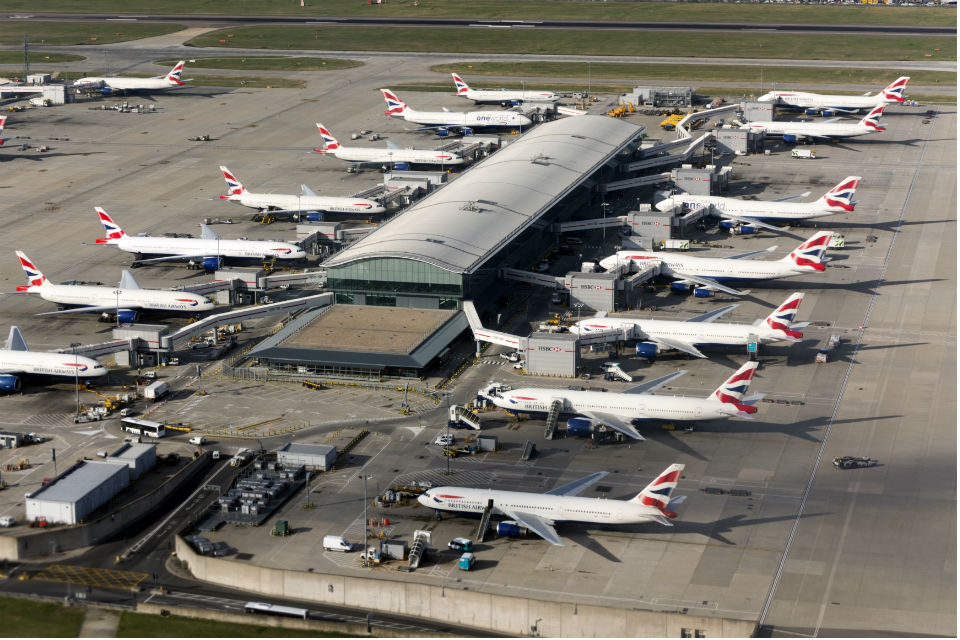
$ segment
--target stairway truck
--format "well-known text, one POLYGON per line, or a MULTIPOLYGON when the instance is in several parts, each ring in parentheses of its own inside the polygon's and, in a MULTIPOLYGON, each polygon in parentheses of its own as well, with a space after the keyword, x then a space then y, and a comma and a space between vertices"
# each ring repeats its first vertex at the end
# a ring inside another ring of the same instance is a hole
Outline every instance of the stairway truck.
POLYGON ((147 386, 144 390, 143 394, 145 399, 155 402, 160 400, 166 396, 170 391, 169 386, 166 381, 157 381, 147 386))
POLYGON ((527 535, 527 529, 516 522, 512 521, 503 521, 497 523, 496 532, 498 536, 503 537, 519 538, 527 535))

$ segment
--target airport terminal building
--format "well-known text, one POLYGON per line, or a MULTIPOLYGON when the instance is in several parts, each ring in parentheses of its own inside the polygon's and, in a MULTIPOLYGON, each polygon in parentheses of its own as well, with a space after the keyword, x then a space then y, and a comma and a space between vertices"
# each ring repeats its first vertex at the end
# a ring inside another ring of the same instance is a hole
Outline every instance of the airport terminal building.
POLYGON ((552 245, 555 237, 548 230, 555 222, 568 220, 593 199, 596 184, 613 180, 618 162, 633 153, 639 145, 643 127, 604 116, 581 116, 562 119, 538 126, 511 145, 506 146, 456 179, 326 262, 328 288, 335 293, 335 303, 459 310, 463 299, 473 299, 483 308, 501 267, 526 267, 552 245))

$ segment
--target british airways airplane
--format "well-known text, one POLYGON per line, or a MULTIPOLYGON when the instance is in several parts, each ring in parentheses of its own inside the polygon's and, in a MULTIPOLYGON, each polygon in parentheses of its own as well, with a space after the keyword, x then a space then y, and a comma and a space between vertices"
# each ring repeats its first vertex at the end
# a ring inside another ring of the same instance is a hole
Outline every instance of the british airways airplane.
POLYGON ((451 130, 456 130, 468 136, 476 128, 490 128, 495 127, 504 128, 526 126, 532 124, 532 119, 516 111, 473 111, 469 112, 435 111, 417 111, 412 109, 402 101, 390 89, 380 89, 387 104, 385 115, 402 118, 407 121, 422 125, 424 129, 436 129, 439 134, 443 135, 451 130))
POLYGON ((15 288, 18 293, 33 293, 60 306, 69 306, 74 308, 42 313, 37 315, 53 315, 83 312, 114 312, 120 322, 129 323, 136 321, 140 310, 194 313, 214 309, 214 303, 202 295, 179 291, 142 289, 129 271, 124 270, 118 287, 87 285, 57 284, 51 283, 22 251, 16 252, 29 284, 15 288))
MULTIPOLYGON (((268 211, 275 215, 322 211, 351 214, 377 214, 385 212, 385 208, 376 201, 364 198, 320 196, 305 185, 301 185, 302 195, 259 193, 250 192, 244 186, 226 166, 219 166, 227 185, 228 193, 219 196, 220 199, 263 211, 268 211)), ((304 217, 312 222, 315 218, 309 214, 304 217)), ((323 220, 320 216, 317 220, 323 220)))
POLYGON ((4 348, 0 350, 0 392, 18 392, 22 386, 21 376, 27 375, 31 376, 36 375, 87 379, 106 375, 107 371, 104 366, 92 358, 64 353, 42 352, 30 351, 18 326, 11 326, 8 339, 4 348))
POLYGON ((206 225, 201 225, 202 238, 175 238, 139 235, 135 236, 127 235, 117 223, 100 207, 94 207, 105 230, 105 237, 96 239, 96 243, 115 246, 123 251, 137 254, 132 266, 150 263, 198 258, 203 260, 204 269, 213 270, 220 269, 223 258, 264 259, 272 257, 284 260, 292 260, 305 258, 307 252, 295 244, 271 241, 254 241, 235 239, 222 239, 206 225), (141 259, 141 255, 160 255, 164 257, 141 259))
POLYGON ((127 92, 165 90, 179 87, 184 85, 186 81, 182 80, 181 76, 186 62, 181 59, 169 73, 151 78, 115 77, 106 76, 100 77, 87 77, 76 80, 73 86, 80 88, 94 86, 101 86, 104 93, 119 91, 127 92))
POLYGON ((398 165, 435 165, 446 166, 461 165, 465 162, 462 156, 451 152, 429 149, 402 148, 388 140, 386 148, 359 147, 355 146, 350 147, 342 145, 332 134, 329 130, 320 123, 316 123, 319 132, 323 140, 323 147, 314 149, 317 153, 332 155, 341 160, 362 164, 367 163, 387 164, 399 168, 406 168, 398 165))
POLYGON ((496 382, 480 390, 479 395, 512 413, 546 414, 558 401, 560 413, 573 415, 609 427, 637 440, 645 440, 633 425, 634 420, 695 421, 733 417, 748 418, 757 411, 755 403, 762 399, 763 393, 744 398, 759 363, 750 361, 742 366, 711 394, 704 398, 677 396, 655 396, 650 393, 686 373, 682 370, 618 393, 550 388, 528 387, 517 389, 505 389, 496 382))
POLYGON ((746 123, 741 129, 746 129, 770 135, 781 135, 785 141, 794 141, 806 138, 811 139, 831 140, 854 137, 884 132, 886 127, 879 122, 883 113, 885 105, 881 104, 873 109, 857 123, 841 122, 839 117, 820 122, 790 121, 755 121, 746 123))
POLYGON ((513 90, 503 89, 495 90, 473 89, 457 73, 451 73, 457 90, 456 95, 472 100, 476 103, 497 103, 503 106, 514 105, 527 101, 550 102, 555 102, 560 99, 556 93, 548 91, 526 90, 513 90))
POLYGON ((789 107, 819 111, 859 112, 862 110, 871 109, 879 105, 903 103, 905 99, 904 93, 911 78, 905 76, 899 78, 875 95, 867 94, 860 96, 822 94, 798 91, 771 91, 756 99, 760 102, 768 102, 789 107))
POLYGON ((542 493, 443 486, 430 489, 417 498, 419 503, 438 512, 481 514, 491 501, 493 514, 509 519, 505 523, 524 527, 556 546, 564 546, 554 526, 561 522, 574 522, 604 524, 633 524, 655 522, 664 526, 673 526, 671 520, 677 517, 676 508, 685 500, 686 496, 671 497, 672 491, 676 488, 685 468, 683 464, 673 464, 630 500, 579 497, 578 494, 608 474, 604 470, 542 493))

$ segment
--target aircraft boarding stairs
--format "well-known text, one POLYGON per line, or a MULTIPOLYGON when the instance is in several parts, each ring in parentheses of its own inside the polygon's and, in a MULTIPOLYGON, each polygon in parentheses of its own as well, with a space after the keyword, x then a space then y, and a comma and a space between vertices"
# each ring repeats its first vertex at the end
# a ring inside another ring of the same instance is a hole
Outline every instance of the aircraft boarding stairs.
POLYGON ((476 542, 482 543, 489 528, 491 515, 493 510, 493 500, 489 499, 483 512, 476 536, 476 542))
POLYGON ((559 399, 555 399, 551 403, 546 422, 546 426, 544 436, 546 440, 551 440, 555 437, 559 418, 563 405, 563 401, 559 399))
POLYGON ((454 405, 450 407, 448 419, 452 425, 464 425, 475 430, 480 430, 480 419, 478 414, 461 405, 454 405))
POLYGON ((424 530, 416 530, 414 533, 414 539, 408 554, 408 565, 410 570, 415 570, 419 565, 421 559, 431 541, 431 532, 424 530))
POLYGON ((622 369, 618 363, 611 363, 604 366, 605 373, 627 382, 632 382, 633 378, 622 369))

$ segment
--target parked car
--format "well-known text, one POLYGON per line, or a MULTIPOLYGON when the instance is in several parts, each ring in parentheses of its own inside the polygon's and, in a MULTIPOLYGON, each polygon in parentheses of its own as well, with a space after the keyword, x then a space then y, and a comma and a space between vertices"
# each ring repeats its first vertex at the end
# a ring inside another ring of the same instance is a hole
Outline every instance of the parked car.
POLYGON ((452 445, 454 441, 454 436, 451 434, 445 433, 438 435, 434 442, 436 445, 443 446, 448 446, 452 445))
POLYGON ((5 528, 14 526, 16 522, 13 516, 0 516, 0 526, 5 528))

